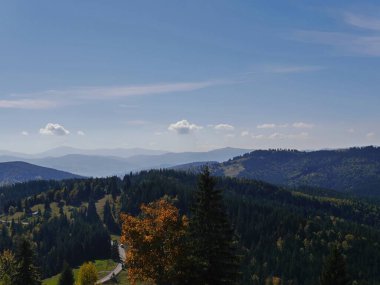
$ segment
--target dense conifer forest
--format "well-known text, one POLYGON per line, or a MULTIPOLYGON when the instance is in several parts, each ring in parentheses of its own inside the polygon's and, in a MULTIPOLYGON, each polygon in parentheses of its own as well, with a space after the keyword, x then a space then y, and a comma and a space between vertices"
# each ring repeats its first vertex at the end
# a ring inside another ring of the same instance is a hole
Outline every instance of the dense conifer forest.
POLYGON ((224 175, 234 177, 246 178, 263 180, 277 185, 298 186, 307 185, 322 188, 331 189, 349 194, 353 194, 361 196, 380 197, 380 147, 368 146, 366 147, 356 147, 345 149, 332 150, 302 151, 287 149, 256 150, 234 158, 221 164, 216 163, 212 164, 213 172, 216 175, 224 175))
MULTIPOLYGON (((349 277, 359 284, 378 284, 380 280, 380 272, 377 265, 380 261, 380 207, 374 203, 326 191, 319 196, 317 189, 309 188, 286 189, 260 181, 218 177, 215 187, 223 193, 225 210, 234 230, 239 249, 241 280, 242 284, 265 284, 266 280, 279 278, 286 284, 318 284, 324 262, 332 247, 337 247, 346 261, 349 277)), ((0 188, 2 220, 0 242, 0 251, 8 249, 15 250, 19 240, 26 238, 32 242, 43 278, 59 273, 65 261, 75 267, 85 261, 100 258, 109 258, 111 254, 111 242, 110 234, 120 234, 121 226, 120 213, 139 215, 141 204, 152 202, 166 196, 171 197, 182 214, 191 216, 190 212, 196 198, 194 194, 198 186, 199 176, 192 174, 167 170, 156 170, 127 175, 121 179, 117 177, 90 179, 55 181, 36 181, 0 188), (100 211, 98 200, 106 201, 100 211), (37 205, 39 210, 32 211, 37 205)))

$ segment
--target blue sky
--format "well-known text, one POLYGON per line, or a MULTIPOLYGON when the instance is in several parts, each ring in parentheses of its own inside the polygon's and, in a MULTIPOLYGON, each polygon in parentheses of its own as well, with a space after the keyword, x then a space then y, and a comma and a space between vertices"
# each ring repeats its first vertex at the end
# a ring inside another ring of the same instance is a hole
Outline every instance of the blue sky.
POLYGON ((85 148, 139 147, 177 151, 199 151, 228 146, 250 148, 271 148, 275 147, 308 149, 331 148, 359 145, 378 145, 380 141, 380 5, 374 1, 242 1, 116 1, 76 1, 5 0, 0 2, 0 149, 33 153, 63 145, 85 148))

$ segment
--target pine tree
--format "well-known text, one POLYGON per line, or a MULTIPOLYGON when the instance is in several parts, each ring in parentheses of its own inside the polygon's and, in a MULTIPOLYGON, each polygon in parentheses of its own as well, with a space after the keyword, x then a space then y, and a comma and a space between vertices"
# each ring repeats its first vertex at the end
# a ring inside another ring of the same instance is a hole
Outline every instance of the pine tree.
POLYGON ((33 285, 38 285, 42 284, 40 279, 40 275, 38 269, 34 263, 35 259, 35 255, 30 242, 24 238, 19 244, 16 251, 16 259, 18 264, 17 271, 14 276, 14 285, 26 285, 24 284, 33 285))
POLYGON ((206 167, 200 177, 199 188, 195 195, 195 204, 192 210, 192 216, 190 220, 190 235, 191 263, 193 265, 191 269, 194 280, 189 281, 190 284, 205 284, 210 285, 233 284, 237 284, 239 275, 238 271, 239 267, 239 259, 237 255, 236 243, 234 239, 234 235, 228 220, 223 204, 223 200, 221 191, 215 189, 216 182, 210 175, 209 169, 206 167))
POLYGON ((329 256, 326 258, 325 262, 320 278, 320 285, 346 285, 350 284, 350 279, 347 274, 346 265, 345 259, 340 253, 336 246, 334 246, 331 251, 329 256))
POLYGON ((62 272, 59 279, 58 285, 74 285, 74 281, 75 283, 73 272, 71 267, 65 261, 62 272))

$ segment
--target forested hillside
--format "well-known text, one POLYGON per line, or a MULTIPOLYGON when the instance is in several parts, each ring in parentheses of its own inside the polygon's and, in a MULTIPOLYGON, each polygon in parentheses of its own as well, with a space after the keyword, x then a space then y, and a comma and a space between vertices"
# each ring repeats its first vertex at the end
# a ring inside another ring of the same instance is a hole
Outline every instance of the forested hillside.
MULTIPOLYGON (((328 191, 322 196, 313 195, 314 189, 308 188, 291 191, 263 182, 218 177, 217 188, 221 189, 225 198, 225 207, 238 237, 241 257, 242 284, 264 284, 268 277, 280 278, 287 284, 315 285, 320 275, 324 259, 332 245, 337 245, 346 258, 351 278, 361 284, 378 284, 380 280, 380 271, 377 265, 380 261, 380 206, 361 200, 347 198, 343 195, 329 195, 328 191)), ((134 215, 140 213, 140 204, 154 201, 166 195, 174 197, 181 213, 188 215, 194 200, 193 194, 198 182, 198 176, 169 170, 143 172, 136 174, 127 175, 122 179, 115 177, 100 179, 92 179, 57 181, 38 181, 18 184, 12 187, 0 188, 0 207, 3 222, 1 226, 0 249, 14 248, 21 237, 25 236, 34 242, 43 277, 51 276, 59 272, 65 260, 73 266, 90 259, 110 257, 110 233, 120 234, 119 214, 123 212, 134 215)))
POLYGON ((9 162, 0 163, 0 185, 10 184, 32 180, 58 180, 76 178, 80 178, 80 176, 68 172, 60 171, 55 169, 43 167, 27 163, 20 161, 15 161, 9 162))
POLYGON ((380 147, 363 147, 338 150, 326 150, 306 152, 307 151, 287 150, 258 150, 234 158, 228 161, 218 165, 214 164, 212 166, 214 174, 235 177, 255 179, 261 180, 280 185, 294 186, 305 185, 336 190, 347 193, 351 193, 359 195, 376 196, 380 196, 380 147))

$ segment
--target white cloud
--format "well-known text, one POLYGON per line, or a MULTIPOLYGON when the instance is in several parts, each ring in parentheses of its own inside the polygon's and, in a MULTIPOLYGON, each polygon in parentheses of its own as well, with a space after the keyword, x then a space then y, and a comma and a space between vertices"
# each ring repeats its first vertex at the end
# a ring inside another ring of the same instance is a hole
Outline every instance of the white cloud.
POLYGON ((367 133, 366 136, 368 139, 373 139, 371 138, 375 137, 375 133, 373 132, 369 132, 371 133, 367 133))
POLYGON ((45 135, 51 135, 64 136, 70 134, 70 132, 62 126, 59 124, 49 123, 44 127, 46 128, 41 128, 39 131, 40 134, 45 135))
POLYGON ((86 135, 85 134, 83 131, 79 130, 77 131, 77 135, 82 136, 86 135))
POLYGON ((265 124, 257 125, 257 128, 260 129, 271 129, 276 128, 276 124, 271 124, 273 123, 269 124, 267 123, 265 124))
POLYGON ((227 134, 226 137, 229 138, 234 138, 237 136, 234 134, 227 134))
POLYGON ((23 131, 22 130, 21 135, 26 136, 30 135, 29 134, 27 131, 23 131))
POLYGON ((24 99, 20 99, 18 100, 0 100, 0 108, 15 109, 46 109, 54 107, 58 106, 57 105, 57 103, 52 101, 46 100, 42 100, 24 99))
POLYGON ((291 125, 295 128, 304 128, 309 129, 314 127, 314 125, 312 124, 310 124, 302 122, 296 122, 291 125))
POLYGON ((227 124, 219 124, 213 127, 215 128, 213 129, 226 131, 231 131, 235 129, 234 126, 227 124))
POLYGON ((353 128, 351 128, 347 130, 349 133, 355 133, 355 129, 353 128))
POLYGON ((243 137, 249 136, 249 132, 247 131, 242 131, 241 134, 242 138, 243 137))
POLYGON ((170 124, 168 128, 168 130, 177 132, 179 134, 188 134, 192 131, 202 129, 203 127, 195 124, 191 124, 191 123, 184 119, 175 123, 170 124))

